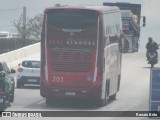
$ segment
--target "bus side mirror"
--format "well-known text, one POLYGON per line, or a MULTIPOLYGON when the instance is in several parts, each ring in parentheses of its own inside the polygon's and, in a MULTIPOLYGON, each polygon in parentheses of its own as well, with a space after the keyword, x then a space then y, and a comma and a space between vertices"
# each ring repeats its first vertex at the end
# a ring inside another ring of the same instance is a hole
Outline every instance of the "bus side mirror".
POLYGON ((145 27, 146 23, 146 18, 147 17, 143 16, 143 27, 145 27))

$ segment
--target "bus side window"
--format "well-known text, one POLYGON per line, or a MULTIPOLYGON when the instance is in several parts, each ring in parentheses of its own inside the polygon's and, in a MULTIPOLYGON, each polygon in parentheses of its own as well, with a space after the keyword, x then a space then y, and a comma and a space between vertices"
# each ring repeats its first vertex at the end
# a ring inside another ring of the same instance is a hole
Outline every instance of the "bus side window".
POLYGON ((105 41, 104 39, 105 43, 105 47, 109 45, 110 44, 109 37, 107 34, 105 37, 105 41))
POLYGON ((114 34, 115 35, 109 36, 109 43, 111 44, 115 43, 119 43, 119 39, 118 35, 114 34))

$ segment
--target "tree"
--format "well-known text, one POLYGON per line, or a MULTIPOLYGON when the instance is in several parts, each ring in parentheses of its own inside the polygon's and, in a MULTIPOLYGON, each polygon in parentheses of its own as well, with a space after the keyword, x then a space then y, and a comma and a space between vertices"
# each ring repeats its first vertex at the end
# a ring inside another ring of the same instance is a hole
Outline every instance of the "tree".
POLYGON ((29 19, 28 17, 26 20, 26 26, 23 25, 23 19, 22 14, 20 17, 17 23, 15 22, 14 21, 13 25, 15 28, 16 33, 18 33, 21 37, 23 42, 23 46, 26 46, 26 42, 27 44, 28 40, 39 41, 40 39, 42 27, 43 16, 42 14, 38 14, 33 18, 29 19))
POLYGON ((21 46, 25 46, 26 42, 25 39, 22 38, 26 38, 27 34, 27 32, 28 31, 24 30, 23 21, 23 16, 21 15, 17 23, 15 22, 14 21, 13 25, 15 28, 15 32, 20 35, 20 37, 22 40, 23 45, 21 46))
POLYGON ((34 18, 33 18, 29 20, 28 25, 29 39, 38 40, 40 40, 41 36, 42 25, 43 21, 43 15, 41 14, 36 15, 34 18))

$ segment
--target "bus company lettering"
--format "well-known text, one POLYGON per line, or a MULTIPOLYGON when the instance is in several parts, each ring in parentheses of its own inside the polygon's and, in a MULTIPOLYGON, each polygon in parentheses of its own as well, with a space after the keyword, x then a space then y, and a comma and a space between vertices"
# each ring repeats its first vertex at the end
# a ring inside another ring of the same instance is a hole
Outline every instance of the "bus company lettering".
POLYGON ((88 76, 91 75, 87 72, 88 73, 76 73, 75 75, 75 72, 71 72, 67 73, 63 72, 64 73, 60 72, 52 72, 52 76, 56 75, 61 76, 67 75, 68 76, 76 76, 74 75, 79 76, 88 76))
POLYGON ((80 40, 80 41, 69 40, 65 42, 67 43, 65 44, 70 45, 84 45, 91 46, 95 46, 95 42, 93 41, 84 41, 80 40))
POLYGON ((83 46, 95 46, 96 45, 95 41, 89 40, 66 40, 68 41, 60 40, 49 40, 49 44, 52 45, 70 45, 83 46))

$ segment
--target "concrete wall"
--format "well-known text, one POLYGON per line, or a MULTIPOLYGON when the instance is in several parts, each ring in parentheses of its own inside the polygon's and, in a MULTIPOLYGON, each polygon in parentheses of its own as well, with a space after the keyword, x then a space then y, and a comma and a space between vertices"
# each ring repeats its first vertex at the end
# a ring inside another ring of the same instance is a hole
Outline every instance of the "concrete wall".
POLYGON ((10 52, 1 54, 0 57, 0 61, 5 61, 8 65, 10 68, 14 68, 14 67, 18 66, 18 65, 21 61, 21 60, 26 58, 27 57, 40 57, 40 43, 38 43, 24 47, 20 49, 15 50, 10 52))

